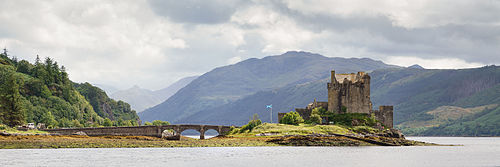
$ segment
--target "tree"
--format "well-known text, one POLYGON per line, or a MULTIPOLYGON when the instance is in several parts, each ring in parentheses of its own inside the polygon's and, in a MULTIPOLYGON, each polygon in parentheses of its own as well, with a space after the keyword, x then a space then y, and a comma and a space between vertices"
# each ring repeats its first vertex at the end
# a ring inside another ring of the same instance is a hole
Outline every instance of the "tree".
POLYGON ((25 60, 22 60, 18 62, 17 65, 17 72, 22 72, 20 73, 28 74, 28 76, 31 72, 31 70, 33 67, 29 62, 25 60))
POLYGON ((150 122, 147 121, 143 124, 146 126, 151 126, 154 125, 150 122))
POLYGON ((74 119, 73 121, 72 119, 72 127, 84 127, 78 120, 74 119))
POLYGON ((113 126, 113 122, 108 118, 107 117, 104 121, 103 126, 108 127, 113 126))
POLYGON ((295 111, 291 111, 291 112, 285 114, 281 120, 280 121, 281 124, 300 125, 299 124, 304 122, 303 118, 296 112, 295 111))
POLYGON ((55 119, 55 118, 50 111, 49 112, 45 112, 41 117, 40 121, 41 123, 45 123, 47 127, 53 127, 57 126, 58 122, 55 119))
POLYGON ((171 124, 167 121, 155 120, 152 122, 152 125, 159 126, 165 125, 169 125, 171 124))
POLYGON ((23 81, 21 77, 19 81, 12 69, 2 69, 0 76, 0 117, 3 119, 2 122, 7 125, 13 127, 13 126, 22 125, 25 121, 25 110, 23 107, 22 100, 21 96, 19 92, 19 85, 23 85, 23 81))

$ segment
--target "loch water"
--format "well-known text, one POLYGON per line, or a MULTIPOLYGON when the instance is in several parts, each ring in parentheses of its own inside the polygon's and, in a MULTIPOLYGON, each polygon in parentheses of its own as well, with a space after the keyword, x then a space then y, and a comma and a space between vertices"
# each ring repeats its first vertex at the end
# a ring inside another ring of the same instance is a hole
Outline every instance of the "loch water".
POLYGON ((408 139, 442 144, 453 144, 462 146, 418 146, 396 147, 369 146, 359 147, 215 147, 193 148, 96 148, 74 149, 6 149, 0 150, 0 166, 122 166, 219 166, 301 166, 364 166, 437 166, 441 167, 448 166, 500 166, 500 137, 408 137, 408 139))

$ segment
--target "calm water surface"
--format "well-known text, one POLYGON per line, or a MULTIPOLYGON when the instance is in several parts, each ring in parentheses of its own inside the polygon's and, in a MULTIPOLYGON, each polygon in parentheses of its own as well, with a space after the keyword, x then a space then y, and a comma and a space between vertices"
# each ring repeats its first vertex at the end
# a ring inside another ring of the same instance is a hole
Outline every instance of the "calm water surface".
POLYGON ((347 166, 500 166, 500 138, 496 137, 483 138, 473 137, 408 137, 409 139, 444 144, 460 144, 464 146, 432 146, 398 147, 278 147, 233 147, 211 148, 120 148, 64 149, 22 149, 0 150, 0 166, 254 166, 347 166))

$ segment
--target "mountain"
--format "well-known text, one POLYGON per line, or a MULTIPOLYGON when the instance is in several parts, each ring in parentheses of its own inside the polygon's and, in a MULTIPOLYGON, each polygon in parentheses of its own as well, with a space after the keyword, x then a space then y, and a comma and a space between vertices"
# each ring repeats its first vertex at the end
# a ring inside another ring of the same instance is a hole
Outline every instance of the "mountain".
MULTIPOLYGON (((371 72, 371 99, 375 107, 383 105, 395 105, 395 125, 409 135, 439 135, 458 136, 462 135, 471 136, 500 136, 500 87, 500 67, 494 66, 481 67, 483 68, 452 70, 437 70, 406 68, 397 68, 381 69, 371 72)), ((267 122, 270 118, 270 112, 265 106, 273 103, 273 122, 277 122, 276 113, 285 112, 304 107, 315 99, 322 101, 327 101, 327 91, 326 84, 330 79, 325 79, 294 85, 286 86, 282 88, 264 91, 260 91, 224 105, 207 109, 180 120, 178 122, 193 123, 226 124, 244 125, 253 114, 257 113, 263 121, 267 122)))
POLYGON ((124 90, 118 91, 111 95, 112 98, 122 100, 129 103, 130 104, 132 108, 139 112, 140 112, 147 108, 158 104, 162 102, 161 99, 156 96, 155 95, 153 91, 146 89, 141 88, 136 85, 131 88, 124 90))
POLYGON ((111 94, 111 97, 130 103, 133 109, 140 112, 148 108, 159 104, 167 99, 174 94, 179 90, 185 86, 198 77, 199 76, 194 76, 190 77, 186 77, 179 80, 167 87, 159 90, 153 91, 146 89, 141 88, 137 85, 129 89, 125 90, 118 91, 115 93, 111 94))
POLYGON ((486 91, 490 91, 500 84, 500 68, 495 66, 488 66, 479 68, 452 70, 441 70, 419 69, 409 68, 376 70, 370 74, 372 79, 371 85, 373 106, 377 106, 383 104, 395 106, 395 124, 416 120, 425 120, 432 117, 431 115, 424 113, 442 106, 475 107, 484 105, 495 104, 499 94, 494 95, 490 95, 491 99, 484 99, 486 91), (476 101, 473 103, 468 103, 471 101, 476 101))
POLYGON ((169 86, 165 88, 158 90, 154 91, 153 94, 157 97, 161 99, 161 102, 165 101, 167 99, 173 95, 178 91, 190 83, 194 80, 200 76, 189 76, 191 77, 186 77, 179 80, 175 82, 169 86))
POLYGON ((92 83, 92 85, 96 86, 105 91, 106 93, 106 94, 110 95, 114 94, 114 93, 119 91, 119 89, 113 86, 104 84, 100 84, 92 83))
POLYGON ((81 84, 74 83, 69 79, 64 66, 59 66, 54 60, 47 58, 42 62, 37 55, 34 65, 25 60, 18 61, 16 58, 10 58, 5 52, 0 55, 0 123, 15 126, 29 122, 40 123, 44 123, 50 127, 81 127, 100 126, 114 123, 119 126, 126 125, 137 125, 140 121, 135 111, 130 109, 130 107, 127 103, 120 101, 115 101, 109 98, 104 91, 87 83, 81 84))
POLYGON ((315 99, 318 101, 327 101, 327 92, 326 83, 329 82, 329 78, 320 80, 296 85, 292 85, 277 89, 265 91, 260 91, 256 93, 227 104, 217 107, 208 109, 181 120, 179 122, 194 123, 217 124, 232 125, 236 125, 240 126, 246 124, 253 114, 258 114, 260 119, 265 122, 269 122, 271 116, 270 110, 266 108, 266 105, 272 104, 273 113, 273 122, 278 122, 277 115, 278 112, 287 112, 292 111, 296 108, 303 108, 315 99))
POLYGON ((315 81, 329 77, 330 70, 334 69, 340 73, 363 71, 369 71, 381 68, 396 67, 382 63, 383 62, 365 58, 361 59, 357 58, 330 58, 317 54, 291 51, 281 55, 265 57, 261 59, 253 58, 245 60, 236 64, 217 68, 199 77, 190 83, 164 102, 158 105, 144 111, 139 114, 142 120, 147 121, 151 121, 157 119, 170 121, 176 123, 190 122, 186 118, 207 110, 236 101, 246 96, 254 94, 260 91, 269 91, 280 88, 315 81))
POLYGON ((423 67, 417 64, 414 64, 414 65, 407 67, 410 68, 421 69, 425 69, 423 67))

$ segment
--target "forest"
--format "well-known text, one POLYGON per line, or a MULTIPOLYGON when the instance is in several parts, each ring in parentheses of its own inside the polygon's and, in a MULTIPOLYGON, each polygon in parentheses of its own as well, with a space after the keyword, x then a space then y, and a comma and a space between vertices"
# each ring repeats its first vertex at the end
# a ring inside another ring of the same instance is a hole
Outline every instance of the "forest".
POLYGON ((60 65, 54 60, 48 57, 43 60, 37 55, 34 64, 32 64, 26 60, 19 60, 14 56, 9 55, 6 48, 0 55, 0 124, 4 124, 12 127, 22 125, 26 123, 44 123, 48 128, 67 127, 89 127, 112 126, 125 126, 140 125, 140 120, 136 113, 126 102, 110 99, 103 90, 88 83, 75 83, 70 80, 64 66, 60 65))

